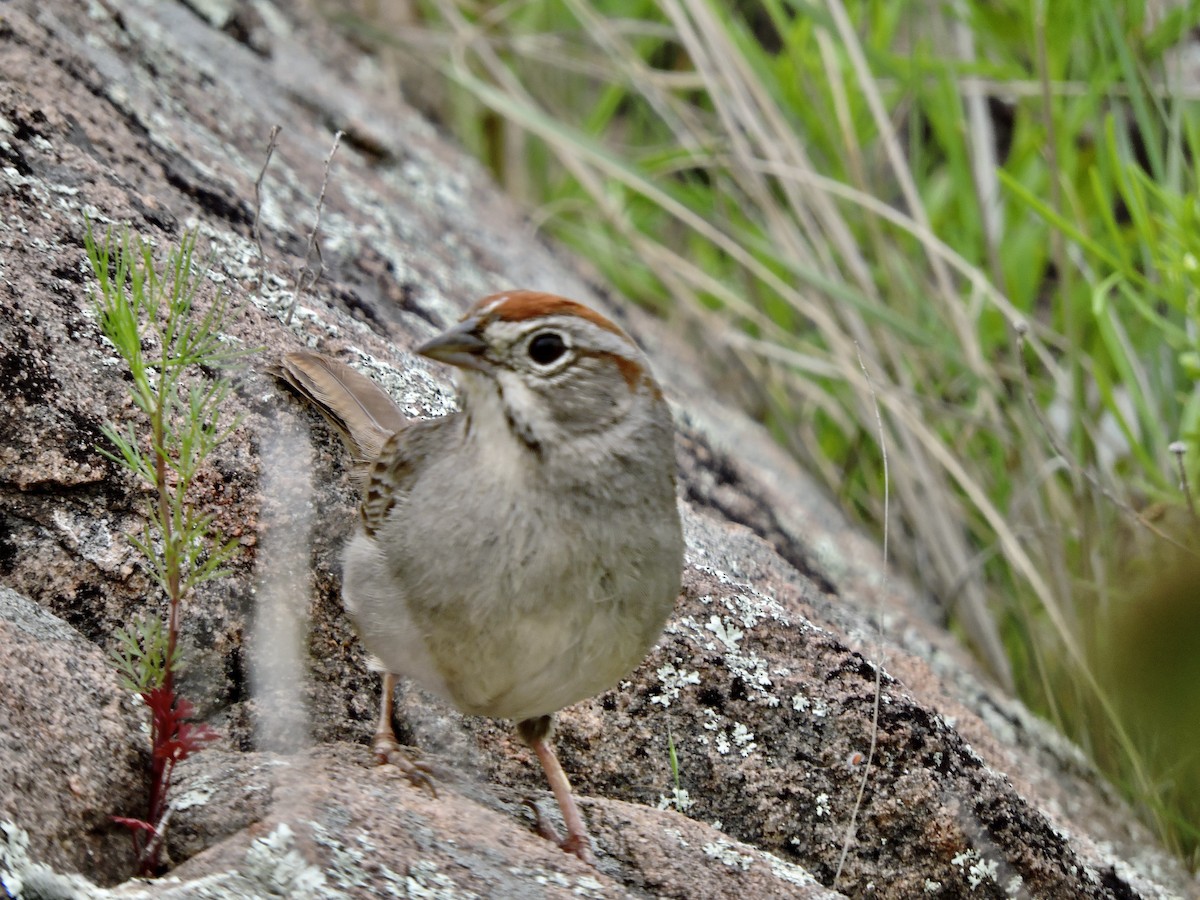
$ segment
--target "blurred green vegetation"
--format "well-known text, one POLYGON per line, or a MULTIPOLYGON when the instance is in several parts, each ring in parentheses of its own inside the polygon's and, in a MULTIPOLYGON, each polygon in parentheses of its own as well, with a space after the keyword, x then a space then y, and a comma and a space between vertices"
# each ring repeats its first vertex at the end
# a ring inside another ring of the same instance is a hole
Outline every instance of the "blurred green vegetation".
MULTIPOLYGON (((1194 868, 1195 848, 1200 841, 1200 651, 1200 564, 1194 556, 1170 553, 1153 560, 1154 575, 1135 580, 1140 589, 1119 605, 1106 611, 1096 650, 1097 667, 1105 690, 1113 697, 1122 721, 1134 736, 1134 743, 1150 778, 1150 795, 1137 798, 1160 817, 1165 831, 1179 848, 1190 848, 1194 868)), ((1100 762, 1120 772, 1123 761, 1103 756, 1100 762)))
MULTIPOLYGON (((954 3, 643 0, 482 3, 430 0, 416 5, 421 25, 390 36, 356 23, 386 46, 424 59, 449 76, 436 112, 556 238, 574 248, 626 296, 652 307, 709 350, 715 376, 862 521, 882 529, 884 490, 873 403, 879 400, 889 454, 893 541, 901 565, 943 602, 947 617, 998 679, 1082 745, 1193 869, 1200 861, 1194 671, 1156 705, 1137 698, 1166 690, 1166 682, 1112 676, 1117 649, 1127 670, 1148 672, 1167 652, 1138 634, 1147 582, 1137 573, 1168 550, 1194 561, 1199 527, 1184 486, 1200 484, 1200 226, 1195 160, 1200 138, 1200 67, 1178 51, 1200 21, 1198 5, 1108 0, 959 0, 954 3), (1174 727, 1187 709, 1189 732, 1174 727)), ((1154 612, 1180 658, 1200 659, 1200 623, 1180 613, 1154 612)), ((1194 566, 1160 590, 1200 601, 1194 566)))

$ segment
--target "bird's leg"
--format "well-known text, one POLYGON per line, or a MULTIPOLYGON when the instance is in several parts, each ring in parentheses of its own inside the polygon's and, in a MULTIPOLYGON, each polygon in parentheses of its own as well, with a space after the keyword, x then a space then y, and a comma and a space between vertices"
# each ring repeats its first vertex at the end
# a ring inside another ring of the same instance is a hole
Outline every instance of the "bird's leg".
POLYGON ((415 749, 402 747, 396 738, 392 723, 392 716, 394 705, 394 692, 397 681, 396 674, 384 672, 382 676, 380 714, 375 735, 372 741, 372 750, 378 765, 391 764, 400 770, 413 785, 427 788, 435 798, 437 794, 432 778, 432 770, 429 765, 415 758, 415 749))
POLYGON ((569 781, 557 758, 550 737, 553 721, 549 715, 519 722, 517 728, 519 736, 537 755, 562 814, 567 830, 566 839, 558 840, 552 830, 539 819, 538 828, 541 833, 557 841, 562 849, 573 854, 589 865, 595 865, 590 839, 584 822, 573 797, 569 781))
POLYGON ((372 748, 379 763, 384 765, 387 761, 387 752, 399 749, 399 744, 396 738, 392 722, 392 717, 394 706, 394 692, 397 680, 396 675, 384 672, 382 676, 380 711, 375 735, 372 742, 372 748))

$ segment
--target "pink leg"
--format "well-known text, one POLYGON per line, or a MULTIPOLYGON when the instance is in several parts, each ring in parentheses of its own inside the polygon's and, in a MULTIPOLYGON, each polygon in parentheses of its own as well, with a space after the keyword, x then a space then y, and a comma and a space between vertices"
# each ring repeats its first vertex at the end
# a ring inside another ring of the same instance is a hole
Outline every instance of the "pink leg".
POLYGON ((391 673, 383 673, 382 680, 380 714, 375 735, 372 741, 372 749, 378 765, 390 764, 399 769, 413 785, 425 787, 436 797, 437 793, 431 776, 432 772, 427 764, 414 758, 414 748, 403 748, 396 738, 392 723, 392 716, 394 705, 394 692, 398 677, 391 673))
MULTIPOLYGON (((582 817, 574 800, 569 781, 558 760, 549 736, 552 724, 551 718, 547 716, 536 719, 524 720, 518 724, 518 733, 536 754, 546 775, 548 782, 560 808, 567 830, 567 838, 559 842, 562 849, 575 855, 588 865, 595 865, 590 839, 582 817)), ((539 828, 545 832, 549 830, 539 824, 539 828)))

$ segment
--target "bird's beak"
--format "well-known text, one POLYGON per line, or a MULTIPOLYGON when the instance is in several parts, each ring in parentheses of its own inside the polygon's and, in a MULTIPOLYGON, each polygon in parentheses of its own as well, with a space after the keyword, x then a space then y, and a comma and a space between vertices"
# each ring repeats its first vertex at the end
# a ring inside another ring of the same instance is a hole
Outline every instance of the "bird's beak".
POLYGON ((487 345, 476 333, 479 322, 474 318, 469 318, 430 340, 417 348, 415 352, 428 358, 458 367, 486 371, 489 367, 484 357, 487 345))

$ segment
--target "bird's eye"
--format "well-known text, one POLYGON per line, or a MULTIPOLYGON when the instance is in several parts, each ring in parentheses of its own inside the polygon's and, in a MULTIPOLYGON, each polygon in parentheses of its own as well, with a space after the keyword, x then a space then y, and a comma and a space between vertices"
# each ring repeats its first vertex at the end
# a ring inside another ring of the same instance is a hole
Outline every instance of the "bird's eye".
POLYGON ((531 339, 528 345, 528 353, 531 360, 537 365, 546 366, 561 358, 568 348, 562 336, 558 332, 548 331, 537 334, 531 339))

